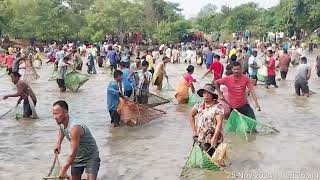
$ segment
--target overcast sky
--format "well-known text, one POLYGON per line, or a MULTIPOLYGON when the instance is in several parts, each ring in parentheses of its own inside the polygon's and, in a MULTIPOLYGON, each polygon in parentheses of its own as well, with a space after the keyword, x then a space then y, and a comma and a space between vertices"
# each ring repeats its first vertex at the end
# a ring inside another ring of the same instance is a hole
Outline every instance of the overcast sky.
POLYGON ((253 2, 258 3, 260 7, 267 8, 274 6, 278 4, 280 0, 168 0, 166 1, 176 2, 180 4, 180 6, 183 10, 183 12, 182 12, 187 18, 195 16, 200 10, 203 6, 209 3, 211 3, 215 5, 219 8, 223 5, 228 5, 226 6, 232 7, 249 2, 253 2))

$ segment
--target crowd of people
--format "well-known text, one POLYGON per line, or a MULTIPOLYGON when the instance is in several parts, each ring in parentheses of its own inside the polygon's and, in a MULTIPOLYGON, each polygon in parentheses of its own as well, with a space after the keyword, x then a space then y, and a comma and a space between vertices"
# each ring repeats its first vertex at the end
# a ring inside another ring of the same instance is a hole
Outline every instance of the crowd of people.
MULTIPOLYGON (((86 72, 93 75, 98 73, 98 67, 109 67, 114 80, 110 81, 106 89, 107 108, 110 114, 112 127, 118 127, 121 123, 121 117, 118 111, 120 99, 132 99, 140 104, 147 104, 150 87, 154 86, 159 92, 163 87, 163 81, 169 77, 166 69, 167 63, 178 64, 184 64, 188 67, 176 89, 175 96, 179 104, 187 104, 190 96, 189 89, 191 89, 191 93, 196 93, 204 99, 192 108, 190 122, 194 139, 200 142, 202 149, 214 151, 223 140, 223 119, 227 118, 226 114, 227 110, 221 103, 226 103, 229 109, 235 109, 245 116, 255 119, 255 114, 248 102, 247 97, 248 91, 254 101, 256 110, 261 111, 254 89, 258 81, 264 82, 267 89, 272 85, 278 89, 277 80, 286 80, 290 65, 297 67, 294 85, 296 94, 309 97, 308 81, 311 75, 311 68, 305 55, 306 50, 298 43, 283 46, 279 44, 264 44, 260 42, 253 44, 247 42, 227 41, 219 44, 171 43, 146 46, 144 50, 136 44, 121 45, 116 42, 112 43, 107 42, 88 45, 69 42, 59 45, 55 42, 43 48, 44 56, 38 47, 28 47, 17 49, 10 47, 5 50, 0 47, 0 66, 6 69, 17 89, 16 93, 4 96, 3 100, 12 97, 19 97, 18 104, 23 100, 24 117, 31 117, 37 102, 36 94, 28 83, 29 79, 20 80, 21 75, 19 69, 24 68, 24 77, 34 76, 36 80, 39 76, 36 69, 40 69, 43 61, 47 59, 46 64, 51 64, 57 75, 56 80, 60 92, 66 92, 65 77, 69 68, 81 72, 86 65, 86 72), (192 76, 196 66, 203 67, 207 69, 202 79, 211 73, 213 74, 212 82, 207 84, 196 92, 194 84, 197 80, 192 76)), ((64 136, 71 142, 71 153, 60 174, 61 177, 65 177, 67 170, 71 165, 71 173, 74 179, 80 179, 85 168, 89 179, 96 179, 100 163, 99 153, 96 143, 87 126, 76 120, 70 119, 68 112, 68 104, 64 101, 58 101, 53 104, 53 114, 55 119, 60 126, 60 131, 55 152, 59 153, 64 136)), ((316 60, 317 74, 320 78, 320 54, 316 60)))

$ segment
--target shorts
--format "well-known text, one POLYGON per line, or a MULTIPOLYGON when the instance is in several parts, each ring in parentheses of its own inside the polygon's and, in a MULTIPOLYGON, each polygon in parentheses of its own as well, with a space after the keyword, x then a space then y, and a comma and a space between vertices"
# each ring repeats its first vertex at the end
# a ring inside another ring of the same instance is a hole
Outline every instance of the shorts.
POLYGON ((302 95, 300 93, 300 89, 305 95, 305 93, 309 93, 308 81, 306 80, 296 80, 294 84, 295 88, 295 91, 298 96, 302 95))
POLYGON ((247 104, 239 108, 236 108, 240 113, 244 115, 253 119, 255 119, 255 115, 253 110, 249 104, 247 104))
POLYGON ((250 78, 253 79, 258 80, 257 76, 255 75, 250 75, 250 78))
POLYGON ((57 83, 60 89, 61 88, 65 88, 65 83, 64 79, 57 79, 57 83))
POLYGON ((75 167, 73 164, 71 167, 71 175, 82 175, 84 171, 84 168, 87 174, 91 174, 97 176, 98 174, 99 169, 100 165, 100 158, 97 158, 97 159, 89 163, 85 166, 75 167))
MULTIPOLYGON (((23 111, 24 115, 31 116, 32 114, 32 109, 31 108, 28 100, 24 100, 23 103, 23 111)), ((34 105, 35 107, 37 102, 37 101, 33 101, 34 105)))
POLYGON ((272 85, 276 86, 277 85, 276 82, 275 77, 277 76, 273 75, 268 75, 266 85, 272 85))
POLYGON ((119 126, 120 124, 120 113, 119 115, 118 111, 114 110, 110 110, 109 112, 111 119, 111 123, 114 124, 116 125, 114 126, 119 126))
POLYGON ((11 75, 12 71, 13 72, 12 68, 7 68, 8 74, 9 75, 11 75))
POLYGON ((128 91, 124 91, 124 96, 129 97, 131 97, 133 90, 126 90, 128 91))

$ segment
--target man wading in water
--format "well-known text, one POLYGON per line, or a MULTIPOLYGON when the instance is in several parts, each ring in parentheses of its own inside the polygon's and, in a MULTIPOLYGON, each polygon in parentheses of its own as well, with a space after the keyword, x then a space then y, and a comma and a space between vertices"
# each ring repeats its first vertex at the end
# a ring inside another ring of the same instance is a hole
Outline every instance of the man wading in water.
POLYGON ((100 165, 100 161, 98 148, 96 142, 87 126, 80 121, 76 119, 70 119, 68 112, 68 104, 64 101, 61 100, 54 103, 53 106, 53 116, 57 123, 60 127, 57 144, 54 150, 54 152, 59 154, 61 150, 61 144, 65 136, 70 141, 71 145, 71 151, 65 164, 62 168, 59 175, 60 178, 65 178, 68 169, 71 165, 71 170, 72 180, 80 180, 85 168, 87 175, 87 180, 96 180, 98 172, 100 165))
POLYGON ((256 108, 259 112, 260 111, 260 107, 258 103, 257 98, 250 80, 246 75, 242 74, 242 71, 241 66, 239 62, 233 62, 232 66, 232 70, 233 74, 231 75, 215 81, 215 85, 220 98, 224 100, 223 94, 220 90, 220 85, 225 85, 228 89, 228 91, 230 102, 228 102, 233 109, 237 109, 240 113, 253 119, 255 119, 255 115, 253 110, 248 103, 246 96, 246 88, 248 89, 253 98, 255 102, 256 108))
MULTIPOLYGON (((12 72, 11 75, 12 82, 16 85, 17 89, 17 93, 9 95, 4 96, 3 98, 4 100, 8 98, 9 97, 20 97, 18 101, 17 100, 17 104, 20 104, 21 101, 24 100, 23 105, 23 117, 26 118, 27 118, 34 114, 33 113, 31 107, 29 103, 33 103, 36 107, 37 99, 34 93, 29 85, 20 79, 21 75, 17 72, 12 72), (29 102, 29 100, 32 100, 32 102, 29 102), (27 97, 31 96, 30 97, 30 98, 27 97)), ((33 118, 38 118, 36 117, 35 117, 33 118)))

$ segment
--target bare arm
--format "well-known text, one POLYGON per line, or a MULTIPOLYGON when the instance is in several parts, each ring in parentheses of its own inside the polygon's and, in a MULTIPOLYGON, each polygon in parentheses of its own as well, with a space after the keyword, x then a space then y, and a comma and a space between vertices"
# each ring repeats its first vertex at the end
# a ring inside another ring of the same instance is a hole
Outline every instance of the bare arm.
POLYGON ((204 75, 202 78, 203 80, 204 78, 205 77, 212 71, 208 70, 204 75))
POLYGON ((192 110, 191 114, 190 112, 190 116, 189 120, 191 128, 193 133, 193 137, 196 136, 197 136, 196 128, 195 123, 195 117, 197 114, 198 113, 194 110, 192 110))
POLYGON ((80 137, 82 133, 83 135, 84 129, 83 131, 82 127, 77 125, 72 128, 70 133, 71 139, 71 151, 65 164, 62 169, 60 173, 60 177, 66 177, 66 173, 69 168, 72 164, 73 162, 76 158, 80 143, 80 137))
POLYGON ((7 99, 9 97, 19 97, 20 95, 20 98, 23 94, 23 88, 25 87, 22 87, 26 85, 17 84, 17 92, 15 94, 11 94, 4 96, 4 99, 7 99))
POLYGON ((307 75, 306 76, 308 81, 310 79, 311 75, 311 68, 308 68, 307 75))
MULTIPOLYGON (((247 87, 250 93, 251 94, 256 106, 257 110, 260 111, 260 108, 256 95, 252 85, 248 86, 247 87)), ((251 83, 250 81, 249 83, 251 83)))
POLYGON ((212 138, 211 139, 211 145, 212 147, 216 147, 217 144, 219 139, 218 139, 220 135, 221 129, 222 129, 223 115, 221 114, 219 114, 215 116, 216 122, 217 123, 216 126, 214 134, 212 138))
POLYGON ((195 89, 193 84, 191 84, 191 87, 192 93, 195 93, 195 89))
POLYGON ((64 135, 61 129, 60 128, 58 136, 58 140, 57 145, 60 146, 61 146, 63 140, 65 136, 64 135))
POLYGON ((220 83, 218 81, 214 81, 215 88, 217 91, 219 96, 223 101, 224 99, 224 98, 223 94, 220 89, 220 83))

